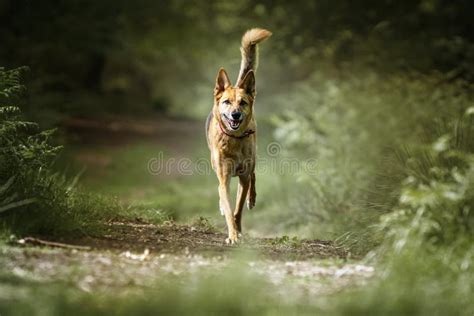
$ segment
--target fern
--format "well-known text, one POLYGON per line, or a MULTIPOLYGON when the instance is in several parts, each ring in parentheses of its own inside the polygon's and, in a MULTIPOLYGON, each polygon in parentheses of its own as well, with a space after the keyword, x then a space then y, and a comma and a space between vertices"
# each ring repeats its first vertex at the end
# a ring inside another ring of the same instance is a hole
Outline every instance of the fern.
POLYGON ((3 96, 7 98, 12 96, 17 95, 24 89, 24 86, 20 84, 21 71, 25 71, 26 67, 17 68, 12 70, 5 70, 5 67, 0 67, 0 96, 3 96))
POLYGON ((24 88, 20 83, 21 68, 8 71, 0 67, 0 96, 6 105, 0 106, 0 213, 28 205, 37 201, 37 194, 41 195, 41 189, 35 188, 34 179, 41 171, 47 169, 51 161, 56 155, 60 148, 49 144, 53 130, 41 131, 36 123, 25 121, 21 119, 21 110, 16 106, 9 104, 24 88))

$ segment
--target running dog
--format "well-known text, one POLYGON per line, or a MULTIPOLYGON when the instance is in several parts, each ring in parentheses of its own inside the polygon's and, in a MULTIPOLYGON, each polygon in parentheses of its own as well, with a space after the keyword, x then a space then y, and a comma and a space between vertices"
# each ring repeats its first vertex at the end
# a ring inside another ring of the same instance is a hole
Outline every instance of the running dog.
POLYGON ((237 243, 242 231, 242 216, 243 206, 246 200, 249 210, 255 206, 256 199, 255 176, 256 150, 256 121, 254 113, 254 104, 256 95, 255 76, 258 60, 258 53, 257 44, 271 36, 271 32, 265 29, 255 28, 247 31, 243 36, 240 49, 242 57, 239 74, 235 86, 233 86, 225 70, 221 68, 218 73, 214 90, 214 104, 206 122, 206 136, 211 155, 212 166, 218 178, 219 206, 221 213, 225 218, 228 230, 228 237, 225 241, 229 244, 237 243), (230 179, 235 176, 239 177, 238 191, 235 208, 232 209, 230 199, 230 179))

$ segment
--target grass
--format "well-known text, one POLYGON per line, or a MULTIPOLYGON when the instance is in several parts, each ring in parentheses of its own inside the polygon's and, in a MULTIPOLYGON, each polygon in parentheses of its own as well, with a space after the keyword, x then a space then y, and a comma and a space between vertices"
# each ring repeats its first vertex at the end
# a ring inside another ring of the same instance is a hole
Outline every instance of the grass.
POLYGON ((301 242, 297 236, 291 237, 285 235, 281 237, 276 237, 272 240, 269 242, 273 245, 280 245, 293 247, 297 247, 301 246, 301 242))

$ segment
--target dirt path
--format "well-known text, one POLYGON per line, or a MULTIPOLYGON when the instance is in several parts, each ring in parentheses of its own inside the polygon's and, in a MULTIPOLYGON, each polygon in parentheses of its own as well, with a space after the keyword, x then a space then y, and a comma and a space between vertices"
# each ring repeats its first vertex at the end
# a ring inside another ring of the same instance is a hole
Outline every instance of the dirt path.
POLYGON ((58 240, 72 245, 86 246, 96 250, 130 251, 137 252, 147 251, 159 254, 165 253, 170 254, 195 254, 211 256, 216 255, 249 255, 278 260, 287 260, 324 259, 329 258, 346 259, 348 254, 344 249, 331 241, 317 240, 299 240, 295 238, 291 239, 287 237, 273 238, 248 238, 244 237, 239 245, 235 246, 226 245, 224 241, 226 235, 205 224, 192 225, 179 225, 171 222, 161 225, 142 223, 133 223, 113 222, 108 225, 107 233, 101 236, 58 240))
POLYGON ((190 226, 168 223, 161 225, 115 222, 110 224, 105 236, 55 240, 64 243, 91 247, 89 250, 82 250, 35 246, 19 241, 12 241, 10 246, 0 246, 0 274, 15 282, 0 282, 0 300, 17 300, 16 295, 24 295, 18 289, 26 285, 25 292, 30 284, 44 285, 53 284, 66 284, 67 288, 88 293, 109 293, 113 291, 117 296, 137 293, 155 286, 173 277, 178 282, 208 275, 224 275, 229 271, 245 271, 268 282, 285 297, 288 291, 297 296, 307 296, 336 293, 346 287, 363 285, 375 273, 373 268, 348 259, 345 251, 330 241, 312 240, 268 239, 247 239, 239 246, 228 246, 223 243, 224 235, 202 225, 190 226))

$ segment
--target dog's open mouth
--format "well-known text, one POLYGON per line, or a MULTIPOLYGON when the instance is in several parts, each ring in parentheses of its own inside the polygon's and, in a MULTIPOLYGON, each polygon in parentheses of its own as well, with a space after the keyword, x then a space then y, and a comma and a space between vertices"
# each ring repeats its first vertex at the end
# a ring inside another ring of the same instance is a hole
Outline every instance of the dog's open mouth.
POLYGON ((237 120, 231 119, 224 115, 225 119, 226 120, 229 127, 233 130, 237 130, 242 122, 242 120, 237 120))

